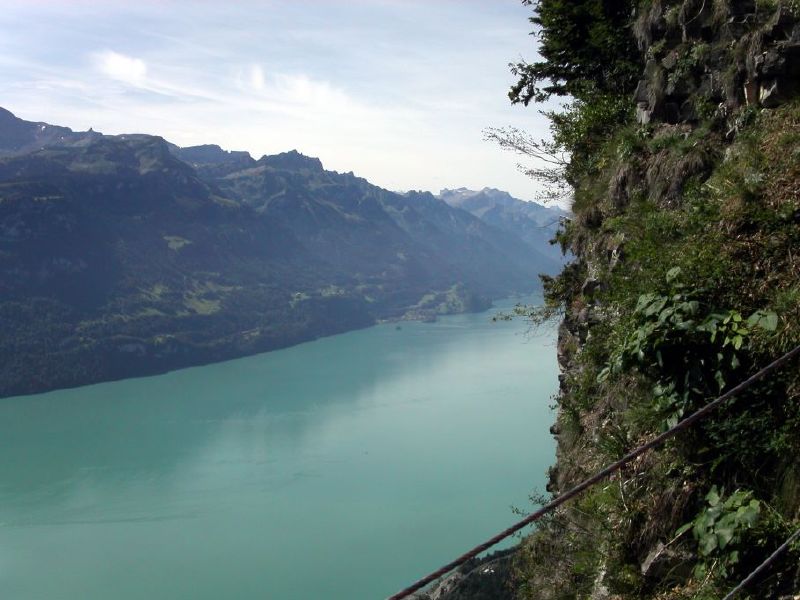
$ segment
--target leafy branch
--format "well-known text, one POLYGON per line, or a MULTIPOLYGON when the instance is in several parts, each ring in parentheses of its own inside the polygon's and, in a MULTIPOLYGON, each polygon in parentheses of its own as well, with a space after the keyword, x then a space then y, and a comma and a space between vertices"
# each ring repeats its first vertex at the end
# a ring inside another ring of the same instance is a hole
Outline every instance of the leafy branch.
POLYGON ((665 416, 665 426, 674 426, 697 400, 719 393, 724 389, 732 373, 741 367, 742 353, 748 349, 751 334, 754 327, 771 332, 777 328, 778 318, 774 312, 758 311, 746 319, 736 310, 703 314, 699 290, 687 290, 680 280, 681 268, 673 268, 666 274, 667 294, 649 293, 640 296, 633 312, 634 329, 629 333, 622 345, 613 352, 608 364, 598 375, 598 381, 603 382, 613 374, 635 367, 649 376, 656 382, 653 388, 655 409, 665 416))
POLYGON ((555 142, 535 138, 530 134, 515 127, 489 128, 484 130, 484 140, 496 143, 503 149, 525 157, 533 161, 534 165, 518 163, 517 167, 520 172, 543 185, 545 191, 540 194, 539 199, 546 202, 565 200, 571 196, 572 190, 566 179, 566 171, 570 163, 569 155, 565 150, 563 146, 555 142))

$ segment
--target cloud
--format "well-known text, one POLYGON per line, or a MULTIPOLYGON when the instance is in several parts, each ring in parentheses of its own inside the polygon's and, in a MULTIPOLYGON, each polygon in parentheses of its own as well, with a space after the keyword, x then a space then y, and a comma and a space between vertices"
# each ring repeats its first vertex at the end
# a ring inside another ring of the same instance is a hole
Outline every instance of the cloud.
POLYGON ((147 71, 147 64, 141 59, 124 55, 110 50, 106 50, 95 55, 96 66, 103 74, 115 80, 137 87, 142 87, 146 81, 147 71))
POLYGON ((274 79, 274 91, 277 97, 291 105, 298 106, 304 106, 319 109, 323 108, 332 113, 346 113, 357 108, 354 103, 343 90, 334 87, 327 82, 315 80, 304 74, 278 74, 274 79))
MULTIPOLYGON (((229 106, 237 106, 239 110, 287 116, 305 121, 311 119, 328 120, 329 125, 333 119, 355 120, 363 123, 364 119, 414 118, 415 114, 399 107, 394 108, 377 106, 353 96, 343 88, 301 72, 274 72, 267 74, 260 64, 239 67, 232 81, 233 89, 226 86, 224 80, 218 82, 215 91, 206 87, 203 92, 196 90, 196 96, 202 96, 211 101, 229 106)), ((146 89, 163 93, 168 90, 178 91, 177 79, 173 78, 169 83, 157 77, 148 79, 146 89)))
POLYGON ((526 47, 530 53, 528 10, 519 3, 463 2, 431 2, 424 0, 239 1, 225 4, 199 2, 188 23, 180 2, 109 2, 98 12, 93 2, 13 2, 0 13, 0 62, 3 104, 25 118, 114 133, 135 131, 158 134, 180 144, 217 143, 231 149, 246 149, 257 155, 295 148, 320 157, 327 167, 359 173, 384 186, 398 189, 489 186, 507 189, 522 197, 532 196, 534 184, 516 171, 514 159, 482 140, 485 127, 512 125, 546 137, 548 124, 536 111, 509 106, 504 92, 513 81, 504 65, 526 47))
POLYGON ((250 77, 249 79, 251 87, 255 90, 259 91, 263 91, 266 86, 265 78, 263 70, 259 65, 252 65, 250 69, 250 77))

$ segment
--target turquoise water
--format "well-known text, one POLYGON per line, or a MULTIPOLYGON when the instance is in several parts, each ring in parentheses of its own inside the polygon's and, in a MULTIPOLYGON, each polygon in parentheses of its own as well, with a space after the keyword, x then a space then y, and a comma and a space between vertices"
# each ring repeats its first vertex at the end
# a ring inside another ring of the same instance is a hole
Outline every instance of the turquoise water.
POLYGON ((547 430, 554 417, 548 405, 557 385, 554 329, 526 336, 524 323, 490 323, 490 313, 444 317, 438 322, 382 325, 248 358, 156 376, 0 401, 0 598, 15 600, 288 599, 358 600, 383 598, 516 520, 511 507, 529 507, 528 493, 544 489, 546 468, 553 462, 554 444, 547 430))

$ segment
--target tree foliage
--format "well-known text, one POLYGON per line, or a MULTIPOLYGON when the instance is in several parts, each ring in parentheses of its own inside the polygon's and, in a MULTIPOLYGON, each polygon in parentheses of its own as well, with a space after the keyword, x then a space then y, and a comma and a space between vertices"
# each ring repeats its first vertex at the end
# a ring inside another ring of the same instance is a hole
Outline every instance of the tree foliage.
POLYGON ((606 95, 628 94, 632 92, 640 73, 639 54, 629 27, 635 3, 631 0, 522 0, 524 4, 533 7, 534 15, 529 19, 534 27, 533 33, 539 40, 539 54, 543 60, 531 63, 524 61, 509 64, 511 71, 518 79, 509 92, 510 101, 527 105, 532 100, 538 102, 546 100, 553 95, 587 99, 597 93, 606 95))
POLYGON ((534 27, 533 35, 537 38, 540 61, 530 63, 523 60, 509 65, 513 75, 518 78, 508 94, 513 103, 543 102, 554 96, 571 98, 562 107, 542 113, 550 120, 551 140, 538 140, 515 128, 486 130, 486 138, 506 149, 531 159, 530 164, 518 165, 519 169, 542 186, 541 200, 564 202, 583 178, 591 176, 608 134, 621 124, 627 122, 633 113, 632 93, 642 69, 641 57, 637 49, 630 25, 634 11, 635 0, 521 0, 524 5, 532 7, 534 15, 529 19, 534 27))

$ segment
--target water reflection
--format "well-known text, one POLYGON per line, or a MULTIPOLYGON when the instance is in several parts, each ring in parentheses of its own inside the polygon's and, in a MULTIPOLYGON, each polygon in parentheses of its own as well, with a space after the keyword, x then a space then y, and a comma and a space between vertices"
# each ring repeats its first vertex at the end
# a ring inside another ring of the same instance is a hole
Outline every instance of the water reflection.
POLYGON ((508 505, 520 501, 552 460, 547 399, 557 385, 552 336, 524 341, 518 324, 490 324, 486 314, 451 317, 434 324, 388 325, 342 335, 269 354, 152 377, 0 401, 0 590, 18 598, 49 597, 49 585, 59 598, 146 598, 148 589, 156 597, 262 597, 335 598, 378 597, 398 582, 437 562, 462 541, 474 541, 486 529, 505 523, 508 505), (354 594, 354 567, 372 573, 354 594), (46 583, 34 575, 40 566, 52 572, 46 583), (432 538, 420 549, 414 549, 425 529, 432 538), (304 574, 308 563, 316 565, 314 578, 304 574), (390 541, 397 554, 383 551, 390 541))

